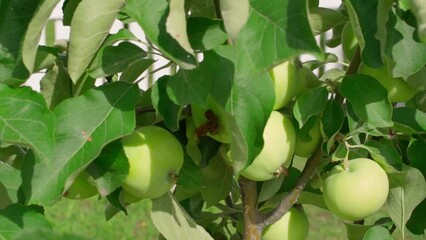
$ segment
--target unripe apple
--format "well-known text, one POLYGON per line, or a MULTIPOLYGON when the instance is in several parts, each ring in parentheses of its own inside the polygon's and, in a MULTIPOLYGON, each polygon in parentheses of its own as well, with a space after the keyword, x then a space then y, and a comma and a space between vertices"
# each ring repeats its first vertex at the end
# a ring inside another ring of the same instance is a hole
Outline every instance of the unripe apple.
POLYGON ((120 197, 124 203, 129 204, 135 203, 143 199, 138 197, 137 197, 131 194, 124 189, 122 189, 120 193, 120 197))
POLYGON ((307 158, 312 156, 320 144, 322 140, 322 138, 320 126, 320 122, 318 118, 311 118, 300 130, 297 125, 295 125, 296 133, 296 141, 294 153, 296 155, 307 158))
POLYGON ((76 177, 70 187, 67 189, 63 195, 65 198, 72 199, 85 199, 94 196, 98 193, 97 188, 90 181, 90 175, 85 171, 83 171, 76 177))
POLYGON ((349 161, 349 169, 345 169, 343 163, 335 166, 332 169, 325 177, 323 188, 323 197, 326 205, 330 211, 342 219, 349 221, 354 221, 363 219, 378 211, 385 203, 388 195, 389 187, 389 181, 386 173, 380 165, 374 161, 366 158, 357 158, 349 161))
POLYGON ((204 136, 206 135, 220 142, 225 143, 230 143, 231 139, 230 135, 230 131, 231 131, 225 121, 224 110, 213 98, 209 96, 207 100, 207 106, 191 105, 192 118, 196 128, 196 133, 200 136, 204 136))
POLYGON ((405 102, 412 98, 417 92, 417 90, 408 85, 408 83, 401 78, 392 78, 388 73, 385 67, 378 69, 369 67, 364 64, 361 64, 358 73, 365 74, 373 77, 379 81, 388 91, 388 97, 390 102, 405 102))
POLYGON ((262 150, 252 163, 246 169, 242 171, 241 175, 249 179, 256 181, 265 181, 271 179, 280 174, 281 167, 289 167, 294 152, 295 142, 295 131, 291 120, 283 114, 273 110, 267 122, 263 133, 264 145, 262 150))
POLYGON ((156 198, 166 193, 173 185, 176 181, 179 172, 183 164, 184 157, 181 145, 177 139, 168 131, 158 126, 146 126, 138 129, 136 131, 122 139, 124 151, 129 161, 129 173, 122 186, 125 190, 136 197, 143 198, 156 198))
POLYGON ((273 82, 275 91, 275 101, 274 105, 273 110, 279 109, 285 106, 293 99, 296 94, 298 81, 298 72, 297 68, 294 64, 289 61, 286 61, 272 68, 269 72, 273 82))
POLYGON ((262 240, 304 240, 307 238, 309 229, 309 222, 307 217, 303 209, 299 209, 293 206, 282 218, 273 224, 266 227, 262 234, 262 240))
POLYGON ((342 48, 345 58, 350 61, 353 57, 358 46, 358 42, 350 22, 347 22, 343 27, 341 36, 342 48))

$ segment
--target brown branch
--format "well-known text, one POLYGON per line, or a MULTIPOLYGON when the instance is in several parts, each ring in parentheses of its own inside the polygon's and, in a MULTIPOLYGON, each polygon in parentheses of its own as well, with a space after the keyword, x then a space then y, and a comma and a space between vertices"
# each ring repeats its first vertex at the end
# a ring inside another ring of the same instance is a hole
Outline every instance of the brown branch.
POLYGON ((348 68, 346 72, 346 75, 351 75, 357 73, 359 66, 361 62, 360 48, 359 45, 356 49, 356 50, 348 68))
POLYGON ((257 205, 257 193, 256 182, 245 178, 241 176, 239 182, 241 193, 243 205, 244 221, 244 229, 243 240, 260 240, 263 228, 261 226, 261 215, 258 210, 257 205))
POLYGON ((262 229, 269 225, 274 223, 280 219, 296 202, 298 198, 309 181, 313 175, 319 163, 322 158, 322 152, 321 148, 318 148, 315 154, 310 158, 309 158, 303 171, 299 177, 294 188, 290 192, 290 193, 283 198, 278 206, 272 211, 262 217, 261 223, 259 227, 262 229))

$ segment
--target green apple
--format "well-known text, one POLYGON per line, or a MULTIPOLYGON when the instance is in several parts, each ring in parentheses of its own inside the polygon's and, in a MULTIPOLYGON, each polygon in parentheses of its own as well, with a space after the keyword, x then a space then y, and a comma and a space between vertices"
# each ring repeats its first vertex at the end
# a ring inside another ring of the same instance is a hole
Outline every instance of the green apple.
POLYGON ((292 63, 290 61, 286 61, 272 68, 269 72, 273 82, 275 91, 275 101, 273 109, 276 110, 281 108, 285 106, 295 97, 298 86, 298 75, 299 75, 297 67, 292 63))
POLYGON ((273 224, 266 227, 262 233, 262 240, 304 240, 307 238, 309 229, 309 222, 307 217, 304 211, 300 208, 292 207, 282 218, 273 224))
POLYGON ((378 211, 385 203, 388 195, 389 187, 389 181, 386 173, 380 165, 374 161, 367 158, 358 158, 349 161, 349 168, 345 170, 343 163, 335 166, 332 169, 326 176, 324 180, 323 191, 323 197, 326 205, 332 213, 344 220, 350 221, 354 221, 363 219, 378 211))
POLYGON ((322 140, 321 130, 320 126, 320 122, 318 118, 314 116, 314 118, 309 119, 307 123, 299 130, 298 123, 295 127, 296 131, 296 142, 295 147, 294 154, 299 156, 308 158, 312 156, 320 144, 322 140))
POLYGON ((390 102, 405 102, 412 98, 417 92, 417 90, 408 85, 408 83, 401 78, 392 78, 388 73, 385 67, 379 69, 371 68, 365 65, 366 64, 361 64, 359 68, 358 73, 365 74, 373 77, 379 81, 388 91, 388 97, 390 102))
POLYGON ((350 61, 353 57, 358 46, 358 42, 350 22, 347 22, 343 27, 341 36, 342 48, 345 58, 350 61))
POLYGON ((196 133, 200 136, 206 135, 220 142, 225 143, 230 143, 231 139, 230 135, 230 131, 231 131, 225 121, 225 111, 213 98, 209 96, 207 100, 207 106, 191 105, 192 118, 196 128, 196 133))
POLYGON ((120 193, 120 197, 124 203, 129 204, 135 203, 143 199, 139 197, 137 197, 131 194, 124 189, 122 189, 120 193))
POLYGON ((265 181, 276 177, 281 167, 289 167, 294 152, 295 142, 295 131, 291 120, 283 114, 273 110, 267 122, 263 133, 264 145, 262 150, 252 163, 252 164, 242 171, 241 175, 249 179, 256 181, 265 181))
POLYGON ((72 199, 85 199, 94 196, 98 194, 98 191, 95 185, 90 182, 90 175, 85 171, 83 171, 76 177, 71 185, 65 192, 63 195, 65 198, 72 199))
POLYGON ((183 164, 184 158, 182 146, 178 140, 168 131, 158 126, 147 126, 137 129, 136 131, 122 139, 124 151, 129 161, 129 173, 122 185, 124 189, 135 197, 144 198, 156 198, 166 193, 175 183, 180 170, 183 164))

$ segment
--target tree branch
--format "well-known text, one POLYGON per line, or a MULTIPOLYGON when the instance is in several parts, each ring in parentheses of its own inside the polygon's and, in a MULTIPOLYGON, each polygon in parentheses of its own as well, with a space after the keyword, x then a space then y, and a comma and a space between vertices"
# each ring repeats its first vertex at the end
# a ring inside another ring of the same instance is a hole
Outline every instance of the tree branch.
POLYGON ((290 193, 283 198, 277 208, 262 217, 261 223, 259 227, 262 229, 269 225, 274 223, 280 219, 296 202, 298 198, 308 182, 314 174, 317 167, 319 163, 322 158, 322 151, 320 147, 319 147, 314 155, 310 158, 309 158, 303 171, 299 177, 294 188, 292 189, 290 193))
POLYGON ((256 182, 245 178, 241 176, 239 179, 239 183, 242 197, 244 218, 244 229, 243 240, 261 240, 261 234, 263 229, 261 226, 261 216, 258 210, 257 205, 257 193, 256 182))

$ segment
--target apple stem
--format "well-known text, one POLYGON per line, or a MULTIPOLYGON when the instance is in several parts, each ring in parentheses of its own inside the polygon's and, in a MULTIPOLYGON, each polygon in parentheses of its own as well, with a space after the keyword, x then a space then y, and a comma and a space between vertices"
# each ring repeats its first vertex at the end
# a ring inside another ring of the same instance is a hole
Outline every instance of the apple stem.
POLYGON ((320 146, 313 156, 309 158, 301 174, 298 179, 294 188, 283 198, 278 206, 272 211, 262 216, 262 220, 260 225, 261 229, 265 228, 267 226, 276 222, 283 217, 285 213, 296 203, 298 198, 309 181, 316 171, 316 169, 319 164, 321 160, 323 155, 321 148, 320 146))
POLYGON ((168 180, 173 183, 176 183, 179 177, 179 175, 173 172, 169 172, 168 176, 168 180))

